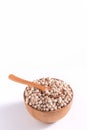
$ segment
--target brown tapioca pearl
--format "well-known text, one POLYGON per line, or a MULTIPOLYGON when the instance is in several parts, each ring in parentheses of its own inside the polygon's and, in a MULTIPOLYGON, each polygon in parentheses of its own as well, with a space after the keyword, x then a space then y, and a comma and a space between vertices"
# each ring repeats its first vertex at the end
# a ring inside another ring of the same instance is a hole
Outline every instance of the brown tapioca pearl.
POLYGON ((26 87, 27 92, 29 89, 30 91, 30 87, 26 87))
POLYGON ((56 80, 55 83, 56 87, 58 88, 60 84, 59 80, 56 80))
POLYGON ((57 109, 61 109, 61 106, 57 106, 57 109))
POLYGON ((57 101, 57 99, 54 99, 53 102, 56 103, 57 101))
POLYGON ((29 95, 28 91, 25 91, 25 96, 28 97, 29 95))
POLYGON ((50 92, 50 90, 45 92, 42 92, 38 89, 31 89, 31 87, 27 86, 30 88, 27 88, 24 90, 28 92, 28 94, 25 94, 26 100, 26 104, 28 104, 32 106, 33 107, 34 105, 38 107, 35 108, 42 111, 48 111, 48 110, 50 111, 58 109, 60 109, 68 104, 70 104, 68 103, 72 100, 73 94, 72 90, 69 85, 60 80, 55 79, 51 78, 45 78, 43 79, 43 78, 41 79, 34 82, 36 82, 40 84, 44 82, 45 87, 47 83, 48 84, 52 85, 50 87, 52 88, 50 92), (52 97, 51 96, 51 95, 55 96, 57 95, 58 97, 56 99, 52 97), (29 95, 29 96, 26 95, 30 94, 29 95), (27 98, 28 96, 29 100, 27 98))
POLYGON ((43 111, 46 111, 45 107, 44 109, 43 107, 43 111))
POLYGON ((66 106, 68 104, 64 102, 63 105, 66 106))
POLYGON ((45 93, 42 93, 41 96, 44 97, 45 95, 45 93))
POLYGON ((55 109, 52 108, 49 110, 53 111, 55 109))
POLYGON ((33 105, 34 108, 37 108, 37 105, 33 105))
POLYGON ((70 97, 66 100, 71 101, 71 98, 70 97))
POLYGON ((55 105, 54 110, 57 110, 57 106, 56 107, 55 105))
POLYGON ((73 96, 72 92, 71 94, 68 94, 68 95, 71 99, 73 96))
POLYGON ((50 95, 50 94, 49 90, 46 90, 45 93, 46 95, 50 95))
POLYGON ((49 111, 49 109, 47 108, 44 110, 49 111))
POLYGON ((63 99, 60 105, 61 105, 62 108, 64 106, 64 102, 63 99))
POLYGON ((58 99, 58 103, 61 104, 62 100, 62 98, 60 96, 58 99))
POLYGON ((61 98, 62 96, 62 100, 64 100, 66 96, 67 95, 62 95, 61 98))
POLYGON ((39 104, 42 104, 42 101, 40 99, 39 104))
POLYGON ((69 101, 66 99, 64 101, 67 105, 69 101))
POLYGON ((41 93, 37 93, 37 96, 40 97, 41 97, 41 93))
POLYGON ((30 101, 29 103, 30 107, 32 104, 30 101))
POLYGON ((49 108, 49 104, 47 102, 46 107, 47 108, 49 108))
POLYGON ((62 91, 63 95, 67 95, 69 93, 67 91, 63 89, 62 91))
POLYGON ((26 103, 27 105, 29 101, 29 100, 27 97, 25 101, 26 103))
POLYGON ((48 108, 51 109, 51 105, 48 105, 48 108))

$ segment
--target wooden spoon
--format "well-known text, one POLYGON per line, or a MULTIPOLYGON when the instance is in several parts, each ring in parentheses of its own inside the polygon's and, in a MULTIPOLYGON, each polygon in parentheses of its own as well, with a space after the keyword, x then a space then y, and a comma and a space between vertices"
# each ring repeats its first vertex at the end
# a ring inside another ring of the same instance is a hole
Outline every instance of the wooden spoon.
MULTIPOLYGON (((32 82, 27 80, 25 80, 16 76, 12 74, 11 74, 7 77, 11 80, 22 84, 29 85, 29 87, 33 87, 38 89, 42 91, 43 92, 45 92, 47 90, 51 90, 51 87, 49 86, 44 86, 37 83, 32 82)), ((58 98, 60 96, 58 95, 54 96, 50 94, 49 96, 54 98, 58 98)), ((47 93, 47 95, 48 95, 48 94, 47 93)))
POLYGON ((37 88, 44 92, 45 91, 48 89, 50 89, 50 87, 48 86, 45 87, 45 86, 39 84, 29 81, 23 79, 16 76, 12 74, 11 73, 8 77, 9 79, 22 84, 29 85, 31 87, 37 88))

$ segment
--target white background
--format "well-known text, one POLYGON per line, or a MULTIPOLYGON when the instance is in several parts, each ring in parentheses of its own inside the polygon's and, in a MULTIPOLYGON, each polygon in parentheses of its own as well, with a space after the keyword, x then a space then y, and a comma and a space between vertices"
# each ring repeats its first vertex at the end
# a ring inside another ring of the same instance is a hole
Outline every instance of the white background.
POLYGON ((57 129, 64 130, 71 130, 76 129, 78 130, 87 129, 87 123, 86 125, 87 119, 87 4, 86 0, 72 0, 74 1, 67 0, 63 0, 59 1, 55 0, 14 0, 16 1, 8 0, 9 1, 4 0, 0 0, 0 129, 3 130, 54 130, 52 129, 59 130, 57 129), (43 77, 54 77, 59 78, 69 83, 72 87, 74 91, 74 98, 72 107, 69 113, 60 121, 50 125, 41 123, 42 122, 37 121, 30 116, 26 110, 23 101, 23 92, 26 86, 8 80, 8 74, 12 73, 25 79, 32 80, 37 79, 43 77))

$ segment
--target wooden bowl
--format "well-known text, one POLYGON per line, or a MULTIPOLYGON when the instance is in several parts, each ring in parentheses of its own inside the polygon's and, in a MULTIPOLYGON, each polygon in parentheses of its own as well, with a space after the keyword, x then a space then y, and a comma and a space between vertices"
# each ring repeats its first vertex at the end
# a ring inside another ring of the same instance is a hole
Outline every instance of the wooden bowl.
POLYGON ((37 110, 37 109, 32 108, 32 107, 25 103, 25 95, 24 97, 24 102, 27 109, 30 114, 36 119, 42 122, 47 123, 53 123, 59 120, 65 116, 68 112, 70 110, 72 103, 72 99, 71 102, 69 104, 62 108, 54 111, 48 111, 50 112, 45 111, 47 112, 37 110))

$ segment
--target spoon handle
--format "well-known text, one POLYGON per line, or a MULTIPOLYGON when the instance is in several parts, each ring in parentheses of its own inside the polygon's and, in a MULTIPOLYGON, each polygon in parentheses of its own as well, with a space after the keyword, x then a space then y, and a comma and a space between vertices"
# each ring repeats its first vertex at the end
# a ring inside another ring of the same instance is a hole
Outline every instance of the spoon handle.
POLYGON ((31 87, 37 88, 41 90, 41 91, 45 91, 46 89, 46 87, 36 83, 29 81, 23 79, 16 76, 12 74, 11 73, 8 77, 9 79, 19 83, 29 85, 31 87))

